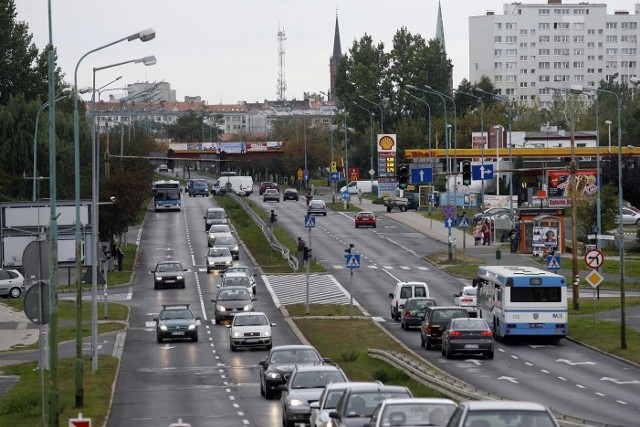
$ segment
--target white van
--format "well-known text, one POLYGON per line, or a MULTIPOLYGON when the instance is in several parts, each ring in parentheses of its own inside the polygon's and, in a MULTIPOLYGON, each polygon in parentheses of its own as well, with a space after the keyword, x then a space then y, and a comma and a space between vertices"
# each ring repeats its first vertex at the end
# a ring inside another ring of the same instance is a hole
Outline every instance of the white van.
MULTIPOLYGON (((348 184, 349 194, 358 194, 359 190, 362 190, 362 193, 373 193, 373 186, 378 187, 378 181, 376 180, 373 181, 369 180, 359 180, 357 181, 352 181, 348 184)), ((347 186, 340 187, 340 193, 344 192, 347 188, 347 186)))
POLYGON ((408 298, 426 297, 430 297, 429 289, 427 283, 423 282, 398 282, 395 287, 394 292, 388 294, 391 300, 390 307, 391 317, 396 321, 400 319, 400 313, 405 303, 408 298))
POLYGON ((222 176, 217 180, 212 189, 212 194, 215 196, 225 192, 225 188, 230 188, 230 190, 239 195, 250 196, 253 192, 253 180, 251 176, 233 176, 222 176))

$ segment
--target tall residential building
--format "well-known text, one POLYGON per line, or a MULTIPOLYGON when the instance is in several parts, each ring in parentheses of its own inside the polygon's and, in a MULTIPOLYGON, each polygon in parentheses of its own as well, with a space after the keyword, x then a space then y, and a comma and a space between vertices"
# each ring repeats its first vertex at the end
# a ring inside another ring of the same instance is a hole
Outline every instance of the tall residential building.
POLYGON ((544 108, 550 107, 554 88, 568 88, 572 85, 580 85, 584 87, 595 87, 616 73, 620 73, 617 81, 625 83, 638 74, 638 47, 640 12, 640 3, 636 3, 634 13, 617 9, 613 14, 607 14, 607 5, 603 3, 591 3, 583 2, 576 4, 563 3, 559 0, 548 0, 547 3, 524 4, 519 2, 504 5, 503 16, 488 10, 484 16, 469 17, 469 74, 471 82, 477 82, 484 75, 490 78, 500 93, 529 104, 537 103, 544 108))
POLYGON ((342 57, 339 27, 337 14, 336 16, 333 49, 332 55, 330 59, 330 84, 329 99, 334 99, 336 95, 337 74, 340 61, 342 57))

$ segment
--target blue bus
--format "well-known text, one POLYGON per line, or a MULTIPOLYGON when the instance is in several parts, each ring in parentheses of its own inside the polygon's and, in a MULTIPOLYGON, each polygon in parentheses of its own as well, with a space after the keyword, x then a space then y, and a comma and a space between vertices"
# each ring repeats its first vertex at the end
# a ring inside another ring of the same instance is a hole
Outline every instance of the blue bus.
POLYGON ((181 189, 180 182, 175 180, 162 180, 153 182, 153 194, 155 211, 166 210, 181 210, 181 189))
POLYGON ((560 339, 567 335, 568 323, 567 287, 565 277, 538 268, 515 266, 479 266, 477 277, 472 284, 478 288, 477 299, 479 315, 489 323, 497 340, 509 336, 542 336, 560 339))

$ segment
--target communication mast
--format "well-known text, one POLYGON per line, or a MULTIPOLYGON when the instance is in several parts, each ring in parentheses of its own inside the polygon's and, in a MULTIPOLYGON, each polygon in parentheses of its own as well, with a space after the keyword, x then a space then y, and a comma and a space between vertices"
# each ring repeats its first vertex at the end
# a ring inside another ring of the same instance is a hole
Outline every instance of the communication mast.
POLYGON ((286 37, 285 33, 284 28, 278 31, 278 71, 277 94, 277 99, 281 101, 286 99, 286 89, 287 87, 285 79, 285 56, 284 41, 286 41, 286 37))

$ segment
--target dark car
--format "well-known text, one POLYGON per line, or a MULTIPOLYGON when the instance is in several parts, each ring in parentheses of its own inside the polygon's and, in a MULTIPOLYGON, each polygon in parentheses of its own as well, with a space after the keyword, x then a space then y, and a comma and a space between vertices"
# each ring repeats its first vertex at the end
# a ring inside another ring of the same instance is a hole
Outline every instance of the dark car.
POLYGON ((184 272, 188 271, 186 270, 179 261, 162 261, 158 262, 154 270, 150 271, 154 277, 154 289, 158 289, 161 287, 171 286, 185 288, 185 277, 184 272))
POLYGON ((280 394, 280 385, 286 384, 293 369, 297 365, 316 365, 327 364, 331 362, 329 358, 322 358, 318 352, 314 347, 307 345, 285 345, 281 346, 273 347, 267 357, 259 363, 260 369, 259 373, 260 379, 260 392, 265 398, 270 399, 280 394))
POLYGON ((234 286, 234 287, 228 286, 219 289, 215 299, 210 300, 215 303, 214 310, 215 322, 219 323, 224 319, 233 318, 237 313, 244 312, 248 312, 253 311, 253 298, 249 289, 245 287, 234 286))
POLYGON ((208 231, 213 224, 228 224, 228 216, 223 208, 208 208, 204 216, 205 224, 205 231, 208 231))
POLYGON ((373 385, 368 387, 359 387, 351 389, 347 389, 338 403, 335 411, 331 411, 329 414, 333 422, 332 426, 345 427, 361 427, 370 422, 372 416, 379 403, 390 398, 409 398, 413 397, 409 389, 405 386, 383 385, 373 385))
POLYGON ((160 343, 165 339, 190 339, 196 343, 198 340, 198 325, 201 319, 200 317, 196 317, 190 308, 190 304, 165 304, 158 316, 154 320, 156 323, 156 334, 157 342, 160 343))
POLYGON ((263 195, 266 189, 272 188, 278 190, 279 192, 279 187, 277 183, 268 181, 269 182, 261 182, 259 189, 259 195, 263 195))
POLYGON ((482 354, 488 359, 494 359, 494 341, 492 332, 488 324, 484 319, 476 318, 457 318, 451 320, 448 326, 442 335, 442 355, 449 359, 455 354, 482 354))
POLYGON ((224 247, 228 248, 231 254, 233 259, 235 260, 239 259, 239 247, 237 239, 231 234, 224 235, 219 235, 214 238, 212 242, 212 247, 224 247))
POLYGON ((291 200, 298 201, 299 199, 299 194, 297 190, 292 188, 289 188, 284 191, 283 196, 283 201, 291 200))
POLYGON ((302 365, 295 367, 291 374, 289 381, 285 384, 280 386, 283 422, 283 426, 288 427, 294 427, 300 423, 309 424, 311 415, 311 409, 310 404, 318 401, 326 385, 331 383, 348 381, 346 375, 339 367, 332 365, 322 365, 306 366, 302 365))
POLYGON ((427 307, 432 307, 438 305, 437 301, 433 298, 422 297, 408 298, 401 310, 401 315, 400 319, 401 323, 401 328, 407 330, 412 327, 419 327, 427 307))
POLYGON ((438 306, 427 308, 423 319, 420 326, 421 346, 429 350, 435 345, 440 345, 443 331, 446 329, 450 321, 455 318, 469 318, 469 314, 467 310, 463 308, 454 306, 438 306))

